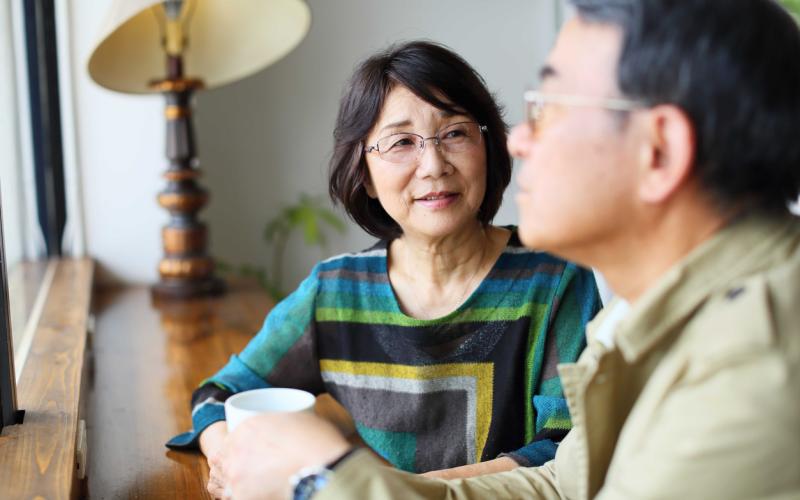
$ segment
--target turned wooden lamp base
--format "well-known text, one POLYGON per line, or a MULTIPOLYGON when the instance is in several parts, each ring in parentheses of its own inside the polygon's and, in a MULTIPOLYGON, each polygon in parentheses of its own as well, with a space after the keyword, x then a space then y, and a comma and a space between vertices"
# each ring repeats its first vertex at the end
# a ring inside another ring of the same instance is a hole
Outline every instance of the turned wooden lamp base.
POLYGON ((225 283, 220 278, 213 277, 197 280, 167 279, 163 279, 151 287, 151 294, 156 301, 181 300, 206 296, 210 296, 221 295, 225 290, 225 283))
POLYGON ((203 87, 201 80, 182 77, 182 63, 179 57, 169 57, 168 62, 169 78, 151 83, 151 88, 162 92, 166 99, 165 115, 167 124, 166 155, 170 163, 163 175, 168 185, 157 195, 158 203, 170 213, 169 222, 161 229, 164 254, 158 266, 160 280, 150 289, 155 300, 176 300, 222 294, 225 290, 224 282, 214 275, 214 262, 207 252, 208 231, 205 225, 198 220, 197 213, 208 203, 209 194, 196 182, 202 172, 196 167, 195 144, 191 115, 191 98, 194 91, 203 87))

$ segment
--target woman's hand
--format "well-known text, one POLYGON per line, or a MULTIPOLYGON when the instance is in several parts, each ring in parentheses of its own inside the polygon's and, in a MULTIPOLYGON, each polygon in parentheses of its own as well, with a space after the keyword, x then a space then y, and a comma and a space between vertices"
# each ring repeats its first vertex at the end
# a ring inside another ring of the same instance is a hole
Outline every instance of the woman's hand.
POLYGON ((284 499, 289 497, 289 478, 303 468, 314 466, 322 466, 336 459, 347 451, 350 445, 332 424, 309 412, 265 414, 250 418, 241 423, 226 441, 219 459, 222 483, 229 487, 228 494, 237 500, 262 499, 284 499))
POLYGON ((432 471, 422 474, 422 476, 441 479, 452 479, 467 478, 487 474, 512 470, 520 466, 514 460, 508 457, 501 457, 496 459, 484 462, 447 469, 432 471))
POLYGON ((221 465, 221 452, 228 435, 226 421, 219 421, 208 426, 201 434, 199 440, 200 449, 206 457, 209 465, 209 481, 207 485, 207 489, 213 498, 224 498, 225 492, 225 485, 222 481, 220 469, 221 465))

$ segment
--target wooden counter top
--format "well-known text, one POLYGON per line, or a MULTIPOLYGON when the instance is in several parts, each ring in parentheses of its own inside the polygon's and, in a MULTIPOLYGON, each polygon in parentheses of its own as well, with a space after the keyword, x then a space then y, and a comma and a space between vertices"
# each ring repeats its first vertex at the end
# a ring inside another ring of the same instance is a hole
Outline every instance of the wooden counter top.
POLYGON ((157 306, 152 303, 149 290, 144 287, 102 291, 95 296, 96 324, 92 342, 93 371, 88 396, 87 421, 89 440, 89 497, 94 498, 136 498, 145 499, 168 498, 209 498, 205 488, 209 474, 204 457, 200 454, 169 451, 163 444, 170 438, 191 428, 189 397, 200 382, 225 364, 231 354, 240 351, 258 330, 272 304, 265 294, 253 285, 234 285, 228 293, 218 298, 200 299, 157 306))
MULTIPOLYGON (((205 488, 209 472, 202 454, 170 451, 163 445, 169 438, 191 428, 189 401, 191 393, 201 381, 223 366, 231 354, 239 352, 259 329, 272 304, 264 292, 255 285, 233 284, 227 294, 220 297, 157 306, 152 303, 148 289, 143 287, 104 291, 96 295, 96 326, 92 344, 94 371, 88 394, 87 420, 89 440, 88 497, 107 499, 209 498, 205 488)), ((347 435, 355 431, 347 413, 327 395, 318 397, 316 409, 339 426, 347 435)))

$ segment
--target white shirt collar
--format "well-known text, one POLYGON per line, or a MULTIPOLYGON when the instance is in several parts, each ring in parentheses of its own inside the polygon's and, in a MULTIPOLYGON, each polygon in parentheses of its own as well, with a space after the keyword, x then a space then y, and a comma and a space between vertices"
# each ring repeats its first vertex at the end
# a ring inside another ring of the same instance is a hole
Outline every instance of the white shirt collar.
POLYGON ((615 347, 614 335, 617 325, 626 317, 631 308, 629 303, 620 299, 611 306, 612 308, 607 314, 603 321, 596 330, 595 339, 610 349, 615 347))

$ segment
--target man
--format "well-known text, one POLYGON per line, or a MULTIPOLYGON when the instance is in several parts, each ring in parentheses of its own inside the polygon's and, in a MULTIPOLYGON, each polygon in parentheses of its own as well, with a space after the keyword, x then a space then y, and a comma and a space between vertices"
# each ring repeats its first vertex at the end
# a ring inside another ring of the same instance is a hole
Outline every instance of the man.
POLYGON ((231 436, 223 461, 225 477, 236 498, 282 498, 291 490, 299 498, 511 498, 628 499, 651 498, 800 498, 800 312, 800 224, 785 208, 800 192, 800 35, 792 19, 772 0, 573 0, 577 15, 564 26, 543 70, 541 92, 528 93, 529 121, 515 128, 508 143, 513 154, 522 160, 519 182, 520 235, 526 244, 601 270, 618 297, 588 327, 589 346, 576 364, 559 366, 574 425, 552 461, 544 466, 449 482, 407 474, 383 467, 366 451, 352 451, 333 428, 310 415, 254 417, 231 436))

